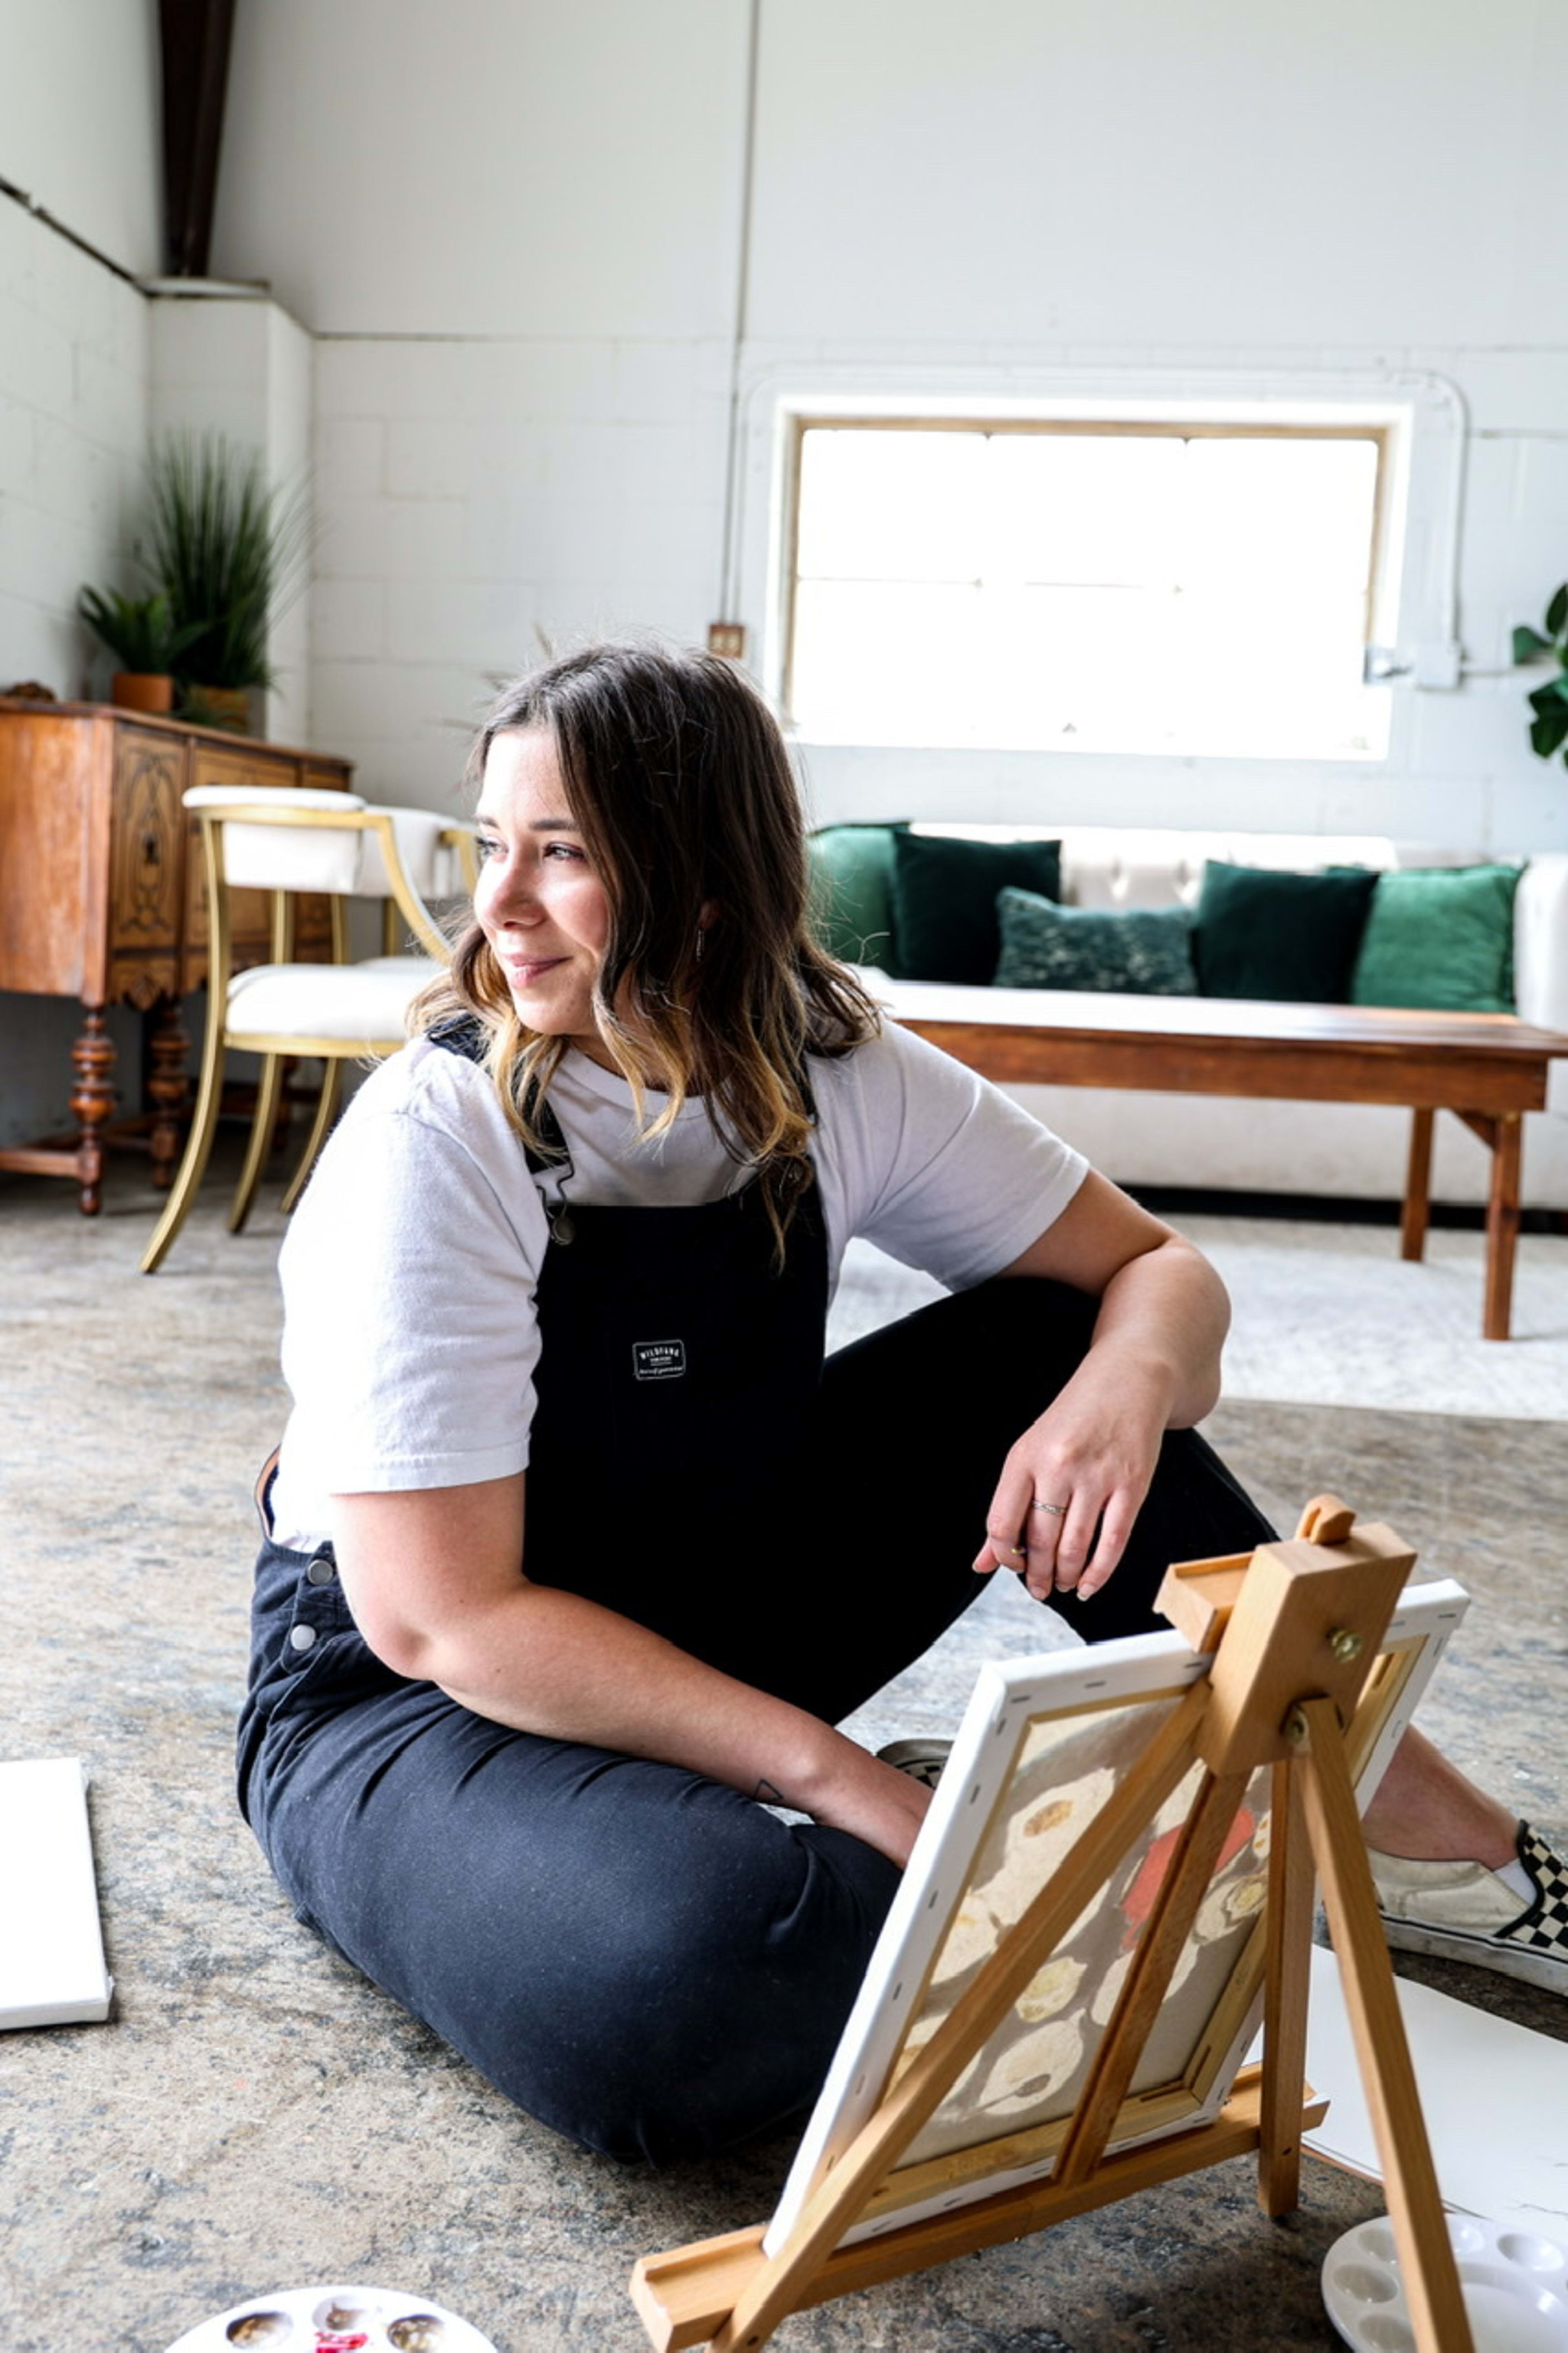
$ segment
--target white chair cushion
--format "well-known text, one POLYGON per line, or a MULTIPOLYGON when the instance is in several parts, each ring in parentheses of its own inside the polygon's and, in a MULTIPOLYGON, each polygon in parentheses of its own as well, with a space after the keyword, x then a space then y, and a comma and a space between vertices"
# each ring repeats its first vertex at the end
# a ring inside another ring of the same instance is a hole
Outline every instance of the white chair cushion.
POLYGON ((395 957, 343 966, 297 964, 254 966, 236 976, 229 988, 226 1029, 231 1043, 242 1046, 247 1037, 294 1036, 383 1046, 403 1040, 408 1007, 416 991, 441 968, 424 957, 395 957))

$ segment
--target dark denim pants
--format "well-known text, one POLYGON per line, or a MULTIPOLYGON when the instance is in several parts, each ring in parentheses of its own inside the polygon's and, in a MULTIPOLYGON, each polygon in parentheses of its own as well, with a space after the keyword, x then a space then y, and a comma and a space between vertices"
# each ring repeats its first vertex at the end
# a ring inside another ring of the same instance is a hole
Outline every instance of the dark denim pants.
MULTIPOLYGON (((660 2161, 701 2155, 799 2115, 815 2099, 898 1881, 893 1865, 846 1832, 783 1821, 761 1805, 686 1769, 511 1731, 384 1668, 357 1634, 326 1549, 310 1560, 268 1542, 257 1567, 250 1693, 239 1728, 240 1802, 300 1917, 460 2052, 526 2111, 597 2150, 660 2161)), ((700 1498, 650 1497, 700 1565, 715 1663, 833 1722, 841 1719, 931 1645, 982 1588, 970 1567, 1005 1452, 1080 1361, 1094 1306, 1056 1285, 1017 1279, 947 1298, 834 1356, 825 1370, 810 1476, 751 1526, 704 1527, 700 1498)), ((1172 1434, 1125 1558, 1101 1595, 1064 1611, 1089 1641, 1163 1628, 1150 1604, 1169 1560, 1246 1550, 1272 1533, 1218 1459, 1195 1433, 1172 1434)))

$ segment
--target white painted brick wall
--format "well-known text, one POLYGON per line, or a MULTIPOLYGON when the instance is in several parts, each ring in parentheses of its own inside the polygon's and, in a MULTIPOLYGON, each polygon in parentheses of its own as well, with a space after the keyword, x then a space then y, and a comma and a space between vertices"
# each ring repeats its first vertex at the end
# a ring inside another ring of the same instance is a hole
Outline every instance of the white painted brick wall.
POLYGON ((470 731, 500 679, 584 637, 642 628, 699 641, 715 610, 721 573, 727 357, 721 343, 468 339, 431 342, 326 338, 317 346, 315 477, 323 530, 314 604, 313 714, 318 740, 356 759, 366 793, 444 805, 470 731))
POLYGON ((0 686, 36 677, 68 697, 107 681, 108 665, 75 617, 76 599, 82 586, 131 587, 124 529, 142 466, 147 421, 145 297, 11 202, 0 197, 0 686))

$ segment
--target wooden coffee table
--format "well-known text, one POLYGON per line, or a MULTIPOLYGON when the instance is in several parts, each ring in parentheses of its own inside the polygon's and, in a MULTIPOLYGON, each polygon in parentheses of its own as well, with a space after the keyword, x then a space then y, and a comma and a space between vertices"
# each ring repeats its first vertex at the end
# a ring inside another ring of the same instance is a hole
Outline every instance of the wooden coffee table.
POLYGON ((1522 1113, 1544 1108, 1551 1060, 1568 1056, 1568 1035, 1539 1029, 1511 1016, 1199 998, 1054 992, 883 980, 878 976, 875 993, 895 1018, 992 1080, 1005 1083, 1047 1083, 1403 1106, 1413 1113, 1402 1226, 1402 1256, 1421 1260, 1427 1225, 1432 1130, 1436 1109, 1453 1112, 1486 1144, 1491 1155, 1482 1330, 1489 1340, 1510 1337, 1515 1249, 1519 1227, 1522 1113))

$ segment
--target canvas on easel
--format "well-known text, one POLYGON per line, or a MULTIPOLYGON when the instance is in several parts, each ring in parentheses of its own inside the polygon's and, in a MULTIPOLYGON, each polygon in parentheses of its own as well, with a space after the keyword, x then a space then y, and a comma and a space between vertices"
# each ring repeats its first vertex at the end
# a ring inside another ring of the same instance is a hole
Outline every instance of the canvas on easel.
MULTIPOLYGON (((984 1666, 764 2243, 782 2244, 811 2188, 842 2152, 977 1973, 1208 1662, 1174 1632, 984 1666)), ((1195 1765, 1156 1814, 1147 1840, 1126 1859, 943 2103, 852 2235, 858 2236, 1048 2172, 1193 1799, 1195 1765)), ((1263 1989, 1263 1914, 1272 1821, 1269 1767, 1254 1771, 1109 2144, 1117 2149, 1209 2119, 1217 2110, 1258 2027, 1263 1989)), ((1413 1588, 1403 1597, 1385 1638, 1351 1767, 1364 1807, 1468 1604, 1462 1588, 1447 1581, 1413 1588)))
MULTIPOLYGON (((1292 2205, 1304 2105, 1301 2071, 1311 1898, 1309 1822, 1332 1916, 1356 1951, 1355 1981, 1388 1968, 1370 1894, 1319 1849, 1355 1846, 1353 1786, 1366 1802, 1466 1605, 1457 1585, 1399 1590, 1415 1558, 1394 1535, 1321 1498, 1295 1543, 1172 1570, 1161 1604, 1184 1630, 984 1669, 772 2225, 643 2262, 632 2290, 656 2346, 760 2347, 785 2310, 1023 2232, 1250 2147, 1260 2151, 1261 2200, 1271 2213, 1292 2205), (1267 2010, 1266 2066, 1237 2086, 1237 2067, 1267 2010)), ((1436 2187, 1413 2161, 1414 2189, 1394 2180, 1390 2205, 1420 2210, 1420 2237, 1439 2276, 1447 2249, 1435 2246, 1436 2187)), ((1397 2039, 1373 1988, 1363 2071, 1398 2078, 1397 2039)), ((1456 2283, 1437 2277, 1430 2346, 1468 2345, 1456 2283)), ((1392 2095, 1406 2141, 1414 2094, 1406 2063, 1392 2095)))

